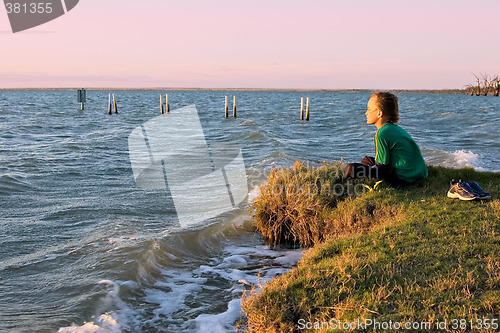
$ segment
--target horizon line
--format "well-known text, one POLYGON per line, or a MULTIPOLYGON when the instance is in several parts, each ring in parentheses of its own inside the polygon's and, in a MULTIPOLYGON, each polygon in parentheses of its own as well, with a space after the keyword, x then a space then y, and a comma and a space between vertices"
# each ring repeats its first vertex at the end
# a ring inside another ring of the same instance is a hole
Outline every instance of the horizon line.
POLYGON ((318 89, 302 88, 212 88, 190 87, 136 87, 132 88, 116 87, 92 87, 88 88, 82 87, 68 87, 64 88, 60 87, 50 87, 46 88, 34 87, 25 87, 23 88, 0 88, 0 91, 27 91, 31 90, 46 91, 67 91, 83 89, 91 91, 102 91, 106 90, 125 91, 178 91, 264 91, 287 92, 375 92, 384 91, 416 93, 422 92, 427 93, 465 93, 466 89, 453 88, 437 89, 403 89, 397 88, 387 89, 375 88, 371 89, 359 88, 350 88, 334 89, 322 88, 318 89))

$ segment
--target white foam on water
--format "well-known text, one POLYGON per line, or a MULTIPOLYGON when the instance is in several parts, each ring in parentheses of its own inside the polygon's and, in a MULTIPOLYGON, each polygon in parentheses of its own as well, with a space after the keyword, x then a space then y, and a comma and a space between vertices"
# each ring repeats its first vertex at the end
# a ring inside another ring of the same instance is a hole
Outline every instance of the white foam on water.
POLYGON ((481 159, 479 155, 471 151, 459 150, 460 151, 456 151, 452 154, 454 155, 455 162, 458 166, 459 167, 471 167, 479 171, 485 171, 485 170, 481 165, 481 159))
POLYGON ((256 186, 249 192, 248 197, 248 203, 250 204, 254 202, 257 197, 259 197, 260 193, 261 193, 260 186, 256 186))
POLYGON ((117 282, 109 280, 102 280, 97 283, 107 286, 107 294, 101 299, 100 306, 104 308, 117 308, 117 311, 108 311, 100 315, 92 322, 87 322, 80 326, 74 325, 67 327, 63 327, 58 330, 58 333, 120 333, 125 329, 127 329, 134 320, 137 315, 137 313, 133 310, 124 302, 119 297, 120 286, 125 286, 129 288, 135 289, 139 287, 137 283, 133 281, 117 282))
POLYGON ((145 292, 146 295, 145 302, 161 305, 153 311, 156 317, 151 320, 153 322, 160 320, 162 316, 169 318, 171 318, 174 313, 180 310, 190 309, 185 303, 187 297, 202 290, 202 286, 207 280, 206 278, 196 277, 195 278, 191 272, 184 272, 172 269, 162 271, 165 281, 159 281, 155 283, 155 289, 147 289, 145 292))
POLYGON ((246 260, 241 256, 235 255, 233 255, 223 259, 224 263, 228 263, 236 266, 237 267, 243 267, 247 265, 247 260, 246 260))
POLYGON ((196 332, 210 332, 217 333, 230 332, 234 332, 234 323, 238 318, 242 316, 241 305, 240 299, 233 299, 228 303, 228 307, 227 311, 217 314, 202 314, 197 317, 194 321, 196 328, 196 332))
POLYGON ((456 168, 471 167, 478 171, 488 171, 483 167, 483 163, 480 156, 472 151, 462 150, 458 150, 454 152, 450 152, 442 150, 434 149, 422 149, 422 152, 426 161, 428 164, 442 166, 456 168))
POLYGON ((303 254, 303 250, 299 249, 300 250, 296 250, 284 251, 284 255, 281 256, 276 258, 276 262, 284 266, 290 267, 291 266, 295 266, 300 259, 302 258, 303 254))
POLYGON ((57 255, 55 254, 48 254, 45 256, 45 260, 48 261, 57 259, 57 255))
POLYGON ((277 275, 284 274, 293 267, 302 256, 302 250, 271 250, 264 245, 260 246, 229 246, 224 249, 224 257, 212 260, 190 271, 181 271, 172 269, 164 270, 161 280, 156 282, 153 288, 146 289, 146 302, 157 306, 153 311, 155 317, 147 323, 160 327, 168 327, 169 331, 196 332, 234 332, 235 323, 243 316, 240 298, 243 292, 251 286, 258 289, 265 283, 277 275), (227 307, 221 312, 219 299, 228 299, 227 307))
POLYGON ((58 333, 122 333, 122 328, 118 323, 116 317, 118 316, 114 313, 105 313, 100 316, 92 323, 88 322, 81 326, 73 326, 61 328, 58 331, 58 333))

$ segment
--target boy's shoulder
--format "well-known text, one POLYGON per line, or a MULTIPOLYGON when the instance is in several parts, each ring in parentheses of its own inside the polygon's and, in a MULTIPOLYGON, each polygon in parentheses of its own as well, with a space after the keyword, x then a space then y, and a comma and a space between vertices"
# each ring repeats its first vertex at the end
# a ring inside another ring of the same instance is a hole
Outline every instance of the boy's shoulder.
POLYGON ((404 136, 409 136, 409 135, 403 128, 396 124, 392 123, 387 123, 379 129, 377 135, 379 138, 382 137, 390 137, 395 136, 399 137, 404 136))
POLYGON ((379 135, 386 134, 394 132, 398 132, 401 128, 397 125, 389 122, 385 124, 377 131, 379 135))

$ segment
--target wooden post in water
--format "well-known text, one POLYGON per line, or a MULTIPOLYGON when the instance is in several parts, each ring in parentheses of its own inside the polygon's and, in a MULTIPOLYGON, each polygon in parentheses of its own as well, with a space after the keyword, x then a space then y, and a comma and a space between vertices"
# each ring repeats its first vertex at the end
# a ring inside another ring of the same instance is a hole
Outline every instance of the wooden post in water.
POLYGON ((236 110, 235 97, 234 95, 233 97, 233 118, 237 118, 236 110))
POLYGON ((228 118, 228 107, 227 96, 225 96, 225 118, 228 118))
POLYGON ((116 115, 118 112, 117 104, 116 102, 114 93, 112 94, 114 107, 115 113, 116 115))
POLYGON ((112 114, 111 109, 111 94, 109 94, 108 99, 108 114, 112 115, 110 114, 112 114))
POLYGON ((160 93, 160 113, 163 114, 164 114, 164 108, 162 100, 162 96, 160 93))
POLYGON ((306 102, 306 116, 305 120, 308 121, 309 121, 309 97, 307 97, 306 102))
POLYGON ((300 120, 303 120, 304 119, 303 112, 303 97, 301 97, 300 113, 300 120))
POLYGON ((169 113, 170 111, 168 100, 168 94, 166 94, 165 99, 166 100, 165 105, 166 103, 165 108, 166 112, 169 113))
POLYGON ((84 109, 84 104, 86 101, 86 93, 85 89, 81 89, 77 90, 77 102, 80 102, 81 104, 81 111, 85 110, 84 109))

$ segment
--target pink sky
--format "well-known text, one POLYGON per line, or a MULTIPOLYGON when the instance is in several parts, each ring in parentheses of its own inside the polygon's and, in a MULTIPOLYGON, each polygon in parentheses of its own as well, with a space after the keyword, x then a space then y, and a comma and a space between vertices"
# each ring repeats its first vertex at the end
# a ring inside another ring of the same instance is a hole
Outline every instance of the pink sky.
POLYGON ((82 0, 74 9, 58 19, 26 31, 12 34, 5 8, 0 8, 0 88, 36 87, 140 87, 273 88, 334 89, 351 88, 380 89, 427 89, 460 88, 474 80, 472 73, 500 74, 500 44, 498 40, 498 19, 500 0, 469 1, 427 0, 415 2, 396 0, 322 1, 268 0, 264 1, 194 0, 171 1, 159 0, 82 0))

